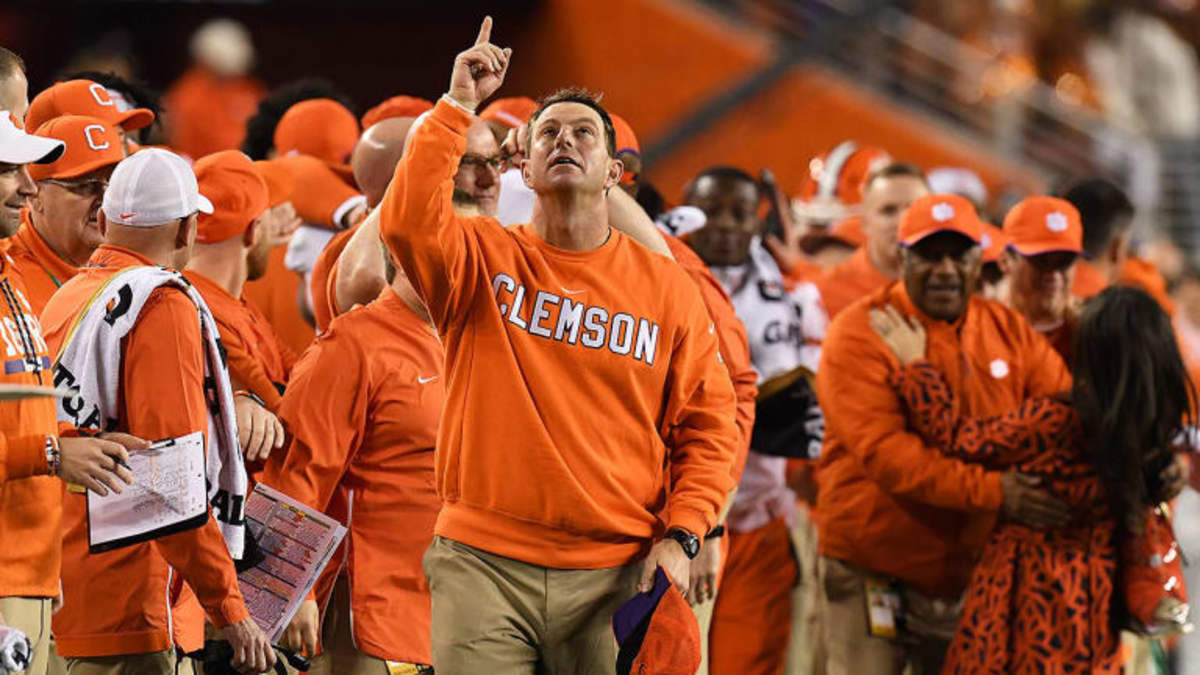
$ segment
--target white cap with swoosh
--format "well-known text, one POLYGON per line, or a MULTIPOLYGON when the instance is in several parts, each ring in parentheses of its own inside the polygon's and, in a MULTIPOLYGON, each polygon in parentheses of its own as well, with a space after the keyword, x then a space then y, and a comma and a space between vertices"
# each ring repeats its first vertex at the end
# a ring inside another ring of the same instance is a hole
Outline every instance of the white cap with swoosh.
POLYGON ((154 227, 197 213, 211 214, 214 210, 211 202, 199 193, 197 180, 191 166, 180 156, 167 150, 156 148, 143 148, 118 163, 109 181, 102 205, 105 216, 111 222, 127 226, 154 227))

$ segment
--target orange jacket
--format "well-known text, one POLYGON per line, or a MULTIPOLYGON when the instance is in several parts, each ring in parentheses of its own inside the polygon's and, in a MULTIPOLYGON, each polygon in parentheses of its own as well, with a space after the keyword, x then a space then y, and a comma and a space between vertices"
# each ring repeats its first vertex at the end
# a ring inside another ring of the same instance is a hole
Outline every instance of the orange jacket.
MULTIPOLYGON (((60 560, 59 532, 61 527, 61 484, 50 475, 45 453, 46 438, 57 433, 55 403, 50 397, 0 402, 0 473, 0 577, 0 596, 53 597, 57 595, 60 560)), ((43 337, 35 308, 29 300, 19 270, 8 255, 0 253, 0 334, 4 365, 0 381, 8 384, 49 385, 52 380, 48 347, 43 337)))
POLYGON ((280 341, 296 354, 301 354, 312 341, 315 334, 313 327, 302 317, 298 304, 299 294, 302 283, 301 276, 285 267, 286 246, 278 246, 271 251, 266 272, 262 278, 246 283, 242 297, 258 309, 267 320, 280 341))
MULTIPOLYGON (((52 619, 58 653, 67 657, 95 657, 158 651, 171 647, 171 620, 168 592, 173 574, 180 573, 194 590, 218 629, 248 616, 224 540, 213 518, 199 528, 101 554, 88 553, 85 495, 71 490, 64 498, 62 587, 65 606, 52 619)), ((202 341, 197 313, 191 301, 178 289, 164 288, 153 291, 124 344, 120 383, 124 401, 115 429, 148 439, 175 437, 207 428, 202 341)), ((126 249, 103 244, 80 274, 56 293, 42 315, 51 352, 57 353, 79 312, 105 281, 122 268, 151 264, 144 257, 126 249)))
POLYGON ((580 253, 546 245, 527 225, 504 229, 492 217, 458 217, 452 207, 453 180, 473 116, 442 99, 412 139, 409 158, 401 162, 380 208, 383 238, 433 315, 445 348, 448 391, 436 458, 438 491, 446 503, 438 519, 436 533, 500 555, 548 567, 593 569, 627 564, 646 552, 652 539, 671 526, 701 535, 711 529, 733 483, 730 476, 737 450, 736 401, 728 373, 721 363, 715 331, 697 289, 679 266, 614 230, 600 248, 580 253))
POLYGON ((834 266, 824 270, 814 280, 820 291, 823 303, 831 320, 852 303, 891 284, 893 280, 886 277, 871 263, 865 246, 857 249, 850 257, 834 266))
POLYGON ((226 289, 202 274, 188 270, 185 275, 203 296, 217 323, 222 343, 226 350, 230 376, 242 386, 258 395, 272 412, 276 411, 282 400, 281 392, 286 383, 297 356, 282 344, 258 309, 243 299, 234 298, 226 289))
POLYGON ((337 318, 299 362, 279 412, 293 435, 287 454, 271 456, 262 481, 317 509, 325 510, 339 485, 347 490, 349 499, 348 569, 355 643, 365 653, 386 660, 430 664, 430 597, 420 560, 431 542, 441 503, 434 486, 434 445, 445 394, 442 373, 442 348, 431 327, 418 318, 389 287, 376 301, 337 318))
POLYGON ((333 292, 338 260, 359 225, 358 224, 336 234, 326 245, 314 264, 309 283, 309 290, 311 296, 317 333, 323 332, 329 325, 333 318, 341 314, 343 310, 337 307, 333 292))
POLYGON ((1081 259, 1076 263, 1074 279, 1072 286, 1072 295, 1082 298, 1089 298, 1099 293, 1109 286, 1109 282, 1095 266, 1085 260, 1081 259))
POLYGON ((1 244, 12 258, 18 272, 24 280, 29 300, 36 312, 40 313, 56 290, 76 274, 77 268, 54 253, 30 223, 28 217, 28 207, 21 211, 21 225, 16 234, 1 244))
POLYGON ((975 417, 995 416, 1017 407, 1025 398, 1068 390, 1071 381, 1061 359, 1044 338, 1034 332, 1019 314, 997 303, 973 297, 964 317, 954 324, 929 320, 916 310, 900 282, 850 305, 830 326, 816 378, 817 392, 826 416, 826 437, 817 475, 819 487, 817 514, 820 553, 910 583, 923 592, 947 597, 963 591, 975 556, 980 551, 1004 499, 999 473, 952 459, 925 445, 907 422, 905 408, 886 379, 899 363, 868 325, 868 309, 889 302, 907 316, 917 316, 928 330, 927 359, 943 371, 962 404, 963 414, 975 417))
POLYGON ((701 296, 715 326, 721 355, 733 384, 737 400, 737 425, 741 442, 732 473, 735 483, 739 482, 747 460, 755 417, 758 376, 752 365, 746 329, 736 314, 732 303, 724 289, 701 258, 685 243, 680 239, 664 233, 663 237, 676 261, 692 279, 700 291, 701 296))
POLYGON ((244 139, 246 122, 254 113, 260 100, 265 96, 266 90, 260 82, 249 77, 221 78, 201 66, 192 66, 174 83, 165 95, 165 103, 170 112, 170 134, 172 148, 195 159, 218 151, 238 148, 244 139))
POLYGON ((1175 312, 1175 304, 1168 294, 1166 280, 1154 265, 1150 261, 1130 255, 1125 261, 1119 273, 1119 283, 1138 287, 1150 294, 1159 304, 1167 314, 1173 316, 1175 312))

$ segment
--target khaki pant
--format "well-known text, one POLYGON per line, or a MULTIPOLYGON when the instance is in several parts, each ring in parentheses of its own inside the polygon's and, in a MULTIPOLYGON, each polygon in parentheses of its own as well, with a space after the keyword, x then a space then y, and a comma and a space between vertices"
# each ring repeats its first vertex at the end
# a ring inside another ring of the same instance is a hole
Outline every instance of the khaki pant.
POLYGON ((49 672, 51 635, 50 625, 52 612, 52 598, 0 597, 0 613, 4 618, 4 623, 23 632, 29 639, 33 647, 31 663, 24 672, 28 675, 45 675, 49 672))
POLYGON ((83 658, 67 658, 67 675, 174 675, 176 662, 174 649, 151 653, 105 657, 83 658))
POLYGON ((797 508, 795 520, 791 533, 792 542, 799 568, 799 582, 793 591, 792 600, 792 627, 784 672, 788 675, 825 675, 825 657, 821 643, 821 632, 818 614, 821 593, 818 578, 817 533, 808 508, 797 508))
POLYGON ((699 629, 701 652, 701 664, 696 675, 708 675, 709 671, 708 657, 709 653, 709 638, 715 604, 715 600, 711 599, 703 603, 690 606, 696 618, 699 629))
POLYGON ((335 583, 329 605, 324 614, 321 638, 322 653, 311 660, 310 675, 389 675, 391 670, 387 661, 363 653, 355 646, 352 635, 349 584, 346 576, 340 576, 335 583))
POLYGON ((635 595, 641 563, 599 570, 565 570, 546 568, 494 555, 455 541, 436 536, 422 561, 432 594, 432 648, 435 671, 455 675, 534 675, 573 675, 577 673, 612 673, 615 668, 617 648, 610 624, 616 608, 635 595))
POLYGON ((940 672, 953 628, 961 611, 961 602, 944 602, 927 598, 909 590, 904 595, 906 618, 909 630, 894 640, 869 635, 867 616, 867 601, 864 586, 864 572, 842 561, 822 556, 818 563, 819 582, 822 588, 819 615, 822 632, 822 645, 827 657, 826 672, 830 675, 858 675, 864 673, 883 675, 900 675, 908 666, 912 675, 935 675, 940 672))

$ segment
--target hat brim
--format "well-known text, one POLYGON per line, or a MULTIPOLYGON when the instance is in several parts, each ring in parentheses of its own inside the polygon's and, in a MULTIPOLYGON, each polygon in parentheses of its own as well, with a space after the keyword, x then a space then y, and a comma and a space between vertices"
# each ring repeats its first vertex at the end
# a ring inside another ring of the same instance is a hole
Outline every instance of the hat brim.
POLYGON ((68 170, 48 176, 46 177, 58 179, 76 178, 105 167, 117 165, 121 161, 120 157, 116 159, 108 158, 106 159, 96 159, 73 166, 68 170))
POLYGON ((921 232, 900 240, 901 245, 907 247, 914 246, 929 237, 937 234, 950 232, 964 237, 971 241, 977 246, 981 245, 980 239, 977 233, 971 232, 963 228, 951 226, 946 226, 921 232))
POLYGON ((1035 245, 1031 246, 1027 245, 1023 246, 1010 242, 1009 247, 1022 256, 1028 257, 1051 253, 1072 253, 1078 255, 1082 255, 1082 248, 1060 243, 1052 244, 1035 245))
POLYGON ((16 165, 31 164, 48 164, 57 160, 65 151, 65 143, 60 140, 47 138, 23 133, 21 137, 5 143, 0 154, 0 162, 16 165))
POLYGON ((214 211, 213 205, 208 198, 201 194, 197 194, 197 201, 196 205, 199 212, 210 216, 214 211))
POLYGON ((144 128, 153 123, 155 116, 151 110, 143 108, 137 108, 124 112, 115 120, 116 124, 126 131, 132 131, 144 128))

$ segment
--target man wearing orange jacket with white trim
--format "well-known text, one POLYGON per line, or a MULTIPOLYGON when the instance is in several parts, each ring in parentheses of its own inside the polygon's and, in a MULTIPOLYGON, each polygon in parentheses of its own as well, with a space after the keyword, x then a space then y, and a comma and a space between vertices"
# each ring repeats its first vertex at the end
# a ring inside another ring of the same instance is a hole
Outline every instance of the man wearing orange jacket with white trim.
POLYGON ((533 223, 504 229, 491 217, 457 217, 452 208, 453 179, 475 108, 501 85, 511 52, 488 43, 492 21, 488 17, 474 46, 457 56, 449 90, 416 133, 380 207, 382 236, 428 307, 446 350, 447 401, 439 431, 436 482, 444 503, 424 565, 432 593, 432 654, 435 670, 457 673, 606 672, 615 666, 616 648, 611 631, 612 612, 639 589, 648 590, 659 565, 686 591, 690 558, 699 553, 699 538, 713 526, 732 483, 730 474, 738 443, 733 387, 721 361, 711 322, 697 288, 679 267, 609 227, 605 195, 621 179, 611 121, 592 97, 569 91, 546 100, 531 120, 531 150, 521 169, 536 194, 533 223))

